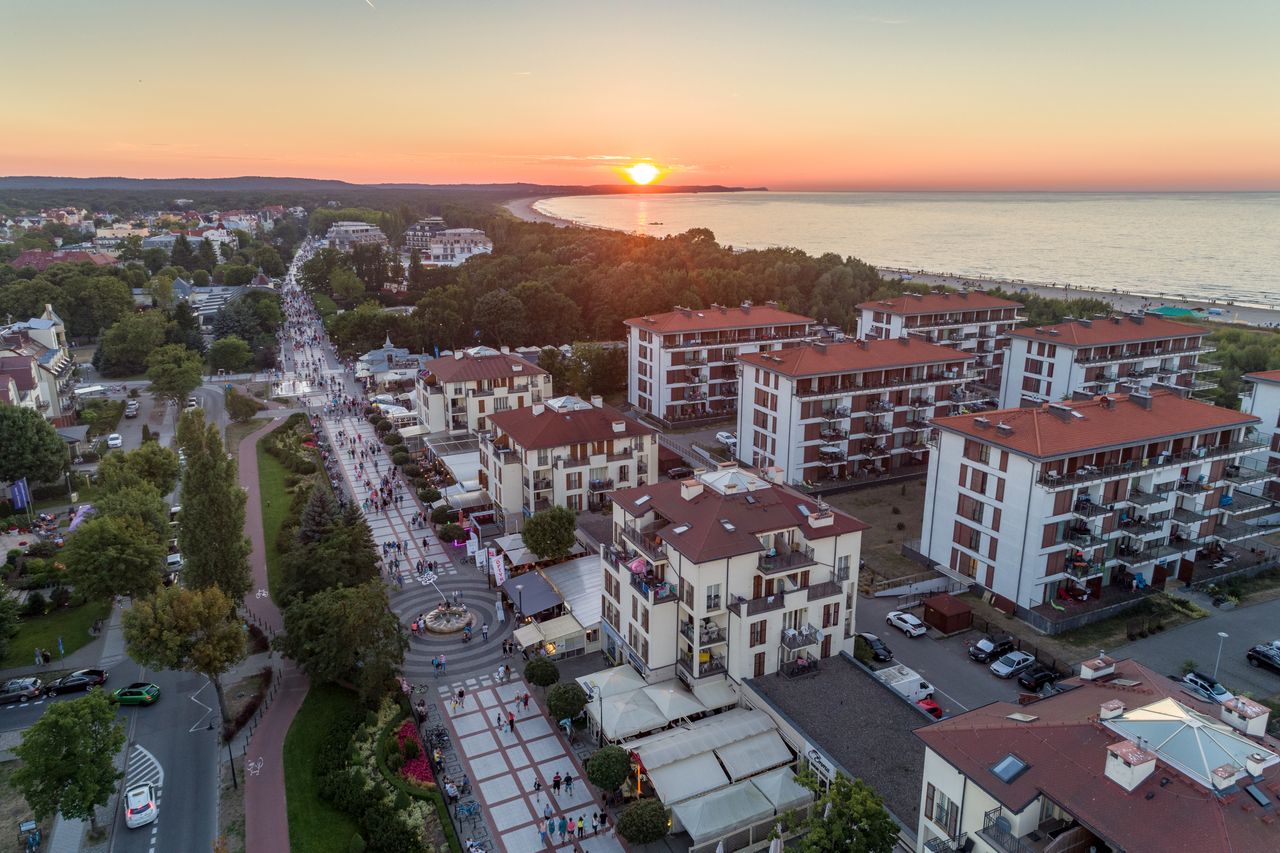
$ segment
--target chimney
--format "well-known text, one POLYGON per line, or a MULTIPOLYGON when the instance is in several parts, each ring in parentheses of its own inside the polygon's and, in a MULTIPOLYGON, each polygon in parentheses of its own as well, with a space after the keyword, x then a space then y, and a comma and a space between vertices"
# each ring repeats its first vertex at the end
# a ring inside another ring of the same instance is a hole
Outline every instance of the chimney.
POLYGON ((831 526, 834 522, 834 513, 829 509, 816 512, 811 512, 807 517, 807 523, 812 528, 821 528, 831 526))
POLYGON ((1100 651, 1099 656, 1081 663, 1079 676, 1082 680, 1091 681, 1113 674, 1115 670, 1115 661, 1100 651))
POLYGON ((1129 315, 1131 321, 1138 325, 1143 325, 1145 320, 1145 315, 1141 312, 1136 312, 1129 315))
POLYGON ((766 467, 762 472, 763 476, 768 480, 773 483, 780 485, 784 484, 785 474, 785 470, 780 466, 774 466, 766 467))
POLYGON ((825 354, 827 350, 825 343, 819 342, 815 342, 812 346, 814 351, 820 354, 825 354))
POLYGON ((1119 316, 1113 316, 1110 318, 1114 325, 1119 325, 1123 322, 1119 316))
POLYGON ((1098 398, 1102 408, 1107 409, 1113 408, 1114 400, 1110 395, 1103 395, 1098 398))
POLYGON ((1106 777, 1130 792, 1152 775, 1156 767, 1156 755, 1140 747, 1131 740, 1124 740, 1107 747, 1105 770, 1106 777))
POLYGON ((1244 696, 1236 696, 1221 705, 1220 716, 1223 722, 1244 733, 1252 736, 1261 737, 1266 733, 1270 712, 1268 708, 1244 696))
POLYGON ((626 430, 626 424, 624 420, 614 420, 612 423, 612 431, 615 433, 624 433, 626 430))
POLYGON ((1051 403, 1048 407, 1049 412, 1064 422, 1071 422, 1073 419, 1074 410, 1068 405, 1061 403, 1051 403))
POLYGON ((455 360, 462 360, 465 354, 464 351, 460 349, 454 353, 455 360))
POLYGON ((1011 426, 1003 422, 999 422, 996 426, 996 429, 999 434, 1003 436, 1008 436, 1013 434, 1014 430, 1011 426))
POLYGON ((1129 396, 1129 400, 1142 408, 1146 410, 1151 410, 1152 406, 1152 396, 1147 392, 1139 389, 1131 392, 1129 396))
POLYGON ((511 365, 512 371, 517 373, 522 372, 523 368, 523 364, 515 363, 511 365))
POLYGON ((1118 699, 1111 699, 1101 704, 1099 715, 1099 720, 1104 721, 1113 719, 1123 714, 1125 710, 1125 705, 1123 701, 1118 699))
POLYGON ((500 347, 500 352, 503 354, 510 354, 510 347, 505 345, 500 347))
POLYGON ((545 409, 545 405, 541 403, 534 403, 531 408, 533 416, 538 416, 544 413, 545 409))
POLYGON ((990 427, 990 421, 987 417, 979 416, 974 418, 974 424, 979 428, 985 429, 990 427))
POLYGON ((1274 756, 1270 759, 1261 752, 1255 752, 1247 756, 1245 769, 1248 774, 1255 777, 1261 776, 1264 770, 1274 762, 1274 756))
POLYGON ((590 402, 593 407, 600 408, 603 404, 603 400, 601 395, 592 395, 590 398, 590 402))
POLYGON ((1228 763, 1220 766, 1211 771, 1210 777, 1213 788, 1217 793, 1231 787, 1242 774, 1242 769, 1232 764, 1228 763))
POLYGON ((1072 390, 1072 402, 1085 402, 1091 400, 1092 396, 1089 392, 1078 390, 1072 390))
POLYGON ((692 478, 681 481, 681 498, 686 501, 690 501, 700 495, 704 489, 704 485, 701 480, 695 478, 692 478))

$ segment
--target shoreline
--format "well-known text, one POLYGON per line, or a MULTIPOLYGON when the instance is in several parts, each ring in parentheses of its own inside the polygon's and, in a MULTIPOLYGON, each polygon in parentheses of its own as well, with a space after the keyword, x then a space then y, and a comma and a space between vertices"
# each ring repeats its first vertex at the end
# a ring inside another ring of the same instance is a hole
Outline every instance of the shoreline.
MULTIPOLYGON (((1055 282, 1039 282, 990 276, 968 275, 874 265, 883 280, 908 275, 917 283, 944 285, 962 289, 988 290, 997 288, 1017 294, 1025 290, 1049 298, 1069 299, 1092 298, 1108 302, 1117 310, 1125 313, 1161 307, 1187 308, 1197 310, 1196 322, 1235 323, 1264 328, 1280 328, 1280 307, 1230 301, 1188 299, 1168 294, 1113 290, 1055 282), (1207 314, 1210 309, 1222 311, 1217 315, 1207 314)), ((506 202, 502 206, 518 219, 564 227, 598 228, 626 233, 637 233, 584 224, 546 214, 536 209, 536 203, 558 196, 534 196, 506 202)))

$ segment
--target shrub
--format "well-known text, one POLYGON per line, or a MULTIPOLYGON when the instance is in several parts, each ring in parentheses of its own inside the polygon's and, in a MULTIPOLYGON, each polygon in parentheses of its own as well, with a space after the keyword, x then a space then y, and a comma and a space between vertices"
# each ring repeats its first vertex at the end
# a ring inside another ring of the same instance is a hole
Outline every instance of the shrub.
POLYGON ((609 745, 592 754, 586 764, 586 776, 591 783, 602 790, 609 792, 617 790, 625 783, 630 771, 630 759, 626 750, 614 745, 609 745))
POLYGON ((1198 668, 1197 662, 1193 659, 1187 659, 1183 661, 1181 669, 1184 675, 1190 673, 1198 668))
POLYGON ((534 658, 526 665, 523 673, 526 680, 537 686, 545 688, 557 683, 560 677, 557 665, 548 658, 540 656, 534 658))
POLYGON ((385 444, 392 447, 402 445, 404 441, 403 436, 397 432, 390 432, 383 439, 385 444))
POLYGON ((432 510, 430 518, 433 524, 440 525, 446 524, 452 522, 456 517, 456 510, 446 505, 442 505, 432 510))
POLYGON ((855 636, 855 642, 854 655, 855 659, 864 664, 869 665, 874 661, 874 654, 868 642, 862 636, 855 636))
POLYGON ((624 839, 634 844, 645 844, 661 840, 668 832, 668 816, 666 810, 660 801, 651 798, 638 801, 624 810, 617 821, 617 831, 624 839))
POLYGON ((46 612, 47 606, 47 601, 42 593, 36 591, 30 593, 23 605, 21 609, 21 614, 25 616, 41 616, 46 612))
POLYGON ((426 487, 418 489, 418 497, 427 505, 433 504, 440 499, 440 494, 439 490, 433 487, 426 487))
POLYGON ((451 522, 440 527, 437 532, 442 541, 447 542, 461 541, 465 537, 465 533, 460 525, 451 522))
POLYGON ((51 558, 57 554, 58 548, 52 541, 40 540, 30 545, 27 550, 27 555, 31 557, 51 558))
POLYGON ((58 609, 65 608, 71 603, 72 595, 70 588, 63 586, 57 586, 51 593, 50 600, 53 608, 58 609))
POLYGON ((402 749, 406 762, 411 761, 421 755, 421 749, 417 740, 411 737, 404 739, 402 743, 402 749))
POLYGON ((548 690, 546 698, 548 709, 553 719, 558 720, 575 718, 581 713, 588 700, 587 694, 576 681, 569 681, 555 684, 548 690))
POLYGON ((21 549, 15 548, 8 550, 6 557, 7 564, 11 566, 16 566, 18 558, 22 555, 21 549))

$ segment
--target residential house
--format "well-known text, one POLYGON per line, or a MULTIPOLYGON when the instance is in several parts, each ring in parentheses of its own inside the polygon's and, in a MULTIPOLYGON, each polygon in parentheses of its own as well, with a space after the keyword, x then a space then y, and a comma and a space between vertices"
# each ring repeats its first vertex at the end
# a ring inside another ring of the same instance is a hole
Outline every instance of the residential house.
POLYGON ((552 380, 549 372, 515 355, 487 347, 479 346, 428 360, 416 379, 415 396, 419 422, 425 426, 428 433, 446 432, 472 434, 488 430, 488 415, 541 402, 552 395, 552 380))

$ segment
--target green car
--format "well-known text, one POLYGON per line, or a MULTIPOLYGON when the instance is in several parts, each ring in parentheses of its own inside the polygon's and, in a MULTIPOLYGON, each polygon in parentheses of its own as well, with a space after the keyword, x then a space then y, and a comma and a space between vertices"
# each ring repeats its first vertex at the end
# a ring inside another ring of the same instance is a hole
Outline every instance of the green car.
POLYGON ((113 692, 112 697, 115 702, 121 705, 150 705, 157 701, 160 695, 160 689, 154 684, 142 682, 137 682, 113 692))

